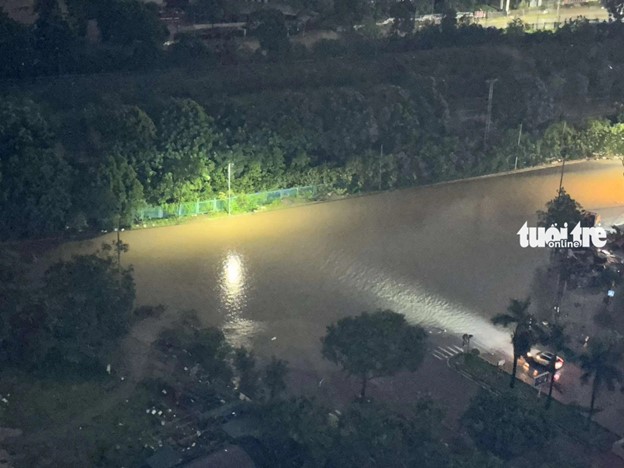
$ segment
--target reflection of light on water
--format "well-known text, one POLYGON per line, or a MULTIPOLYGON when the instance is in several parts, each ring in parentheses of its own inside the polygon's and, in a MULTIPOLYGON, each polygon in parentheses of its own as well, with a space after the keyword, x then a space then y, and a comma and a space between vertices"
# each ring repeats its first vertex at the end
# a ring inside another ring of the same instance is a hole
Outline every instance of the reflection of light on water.
POLYGON ((335 276, 361 291, 366 291, 377 299, 378 306, 391 309, 404 314, 409 321, 425 327, 438 327, 446 329, 449 333, 458 334, 470 333, 474 335, 476 344, 489 350, 494 350, 506 353, 510 352, 510 333, 493 326, 488 319, 480 316, 477 312, 468 310, 464 307, 452 303, 425 290, 421 285, 412 282, 408 283, 393 278, 386 272, 366 266, 357 262, 350 262, 346 272, 337 271, 335 276))
POLYGON ((230 342, 234 346, 249 346, 252 338, 265 328, 261 323, 248 319, 243 316, 247 303, 247 296, 249 279, 247 277, 247 272, 243 256, 235 252, 228 252, 221 265, 220 280, 221 304, 224 311, 225 321, 222 327, 223 331, 230 342))
POLYGON ((246 273, 242 257, 238 254, 230 251, 222 262, 222 268, 220 280, 221 295, 222 301, 229 313, 240 313, 245 306, 246 298, 245 294, 246 290, 246 273))
POLYGON ((240 292, 241 286, 244 280, 243 273, 242 262, 240 256, 236 254, 228 254, 228 255, 224 263, 224 270, 225 284, 231 295, 238 295, 240 292))

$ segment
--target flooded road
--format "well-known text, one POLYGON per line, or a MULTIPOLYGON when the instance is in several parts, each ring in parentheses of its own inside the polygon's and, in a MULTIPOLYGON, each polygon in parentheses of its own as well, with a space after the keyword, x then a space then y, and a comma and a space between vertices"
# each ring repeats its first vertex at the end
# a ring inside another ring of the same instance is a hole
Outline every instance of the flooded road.
MULTIPOLYGON (((535 223, 535 212, 557 193, 560 166, 542 170, 422 188, 416 188, 327 203, 218 220, 199 220, 185 225, 123 233, 122 239, 130 245, 130 251, 123 256, 123 262, 134 266, 140 304, 165 304, 173 315, 187 309, 195 309, 205 324, 222 327, 233 344, 247 344, 264 356, 274 354, 302 366, 320 366, 320 340, 327 324, 341 317, 385 307, 405 314, 410 321, 456 333, 472 333, 481 345, 509 349, 509 335, 489 325, 489 318, 505 309, 510 297, 526 297, 536 268, 545 263, 547 251, 520 248, 516 233, 525 221, 535 223)), ((613 220, 621 212, 611 207, 624 204, 624 179, 620 160, 568 164, 564 181, 565 189, 587 209, 606 211, 613 220)), ((64 252, 97 248, 102 238, 80 246, 70 244, 63 247, 64 252)))

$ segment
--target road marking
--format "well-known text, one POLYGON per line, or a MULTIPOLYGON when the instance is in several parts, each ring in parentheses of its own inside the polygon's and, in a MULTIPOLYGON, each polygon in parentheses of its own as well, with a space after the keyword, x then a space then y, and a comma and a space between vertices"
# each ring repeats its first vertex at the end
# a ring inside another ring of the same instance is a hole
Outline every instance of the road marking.
POLYGON ((432 351, 432 355, 439 360, 446 360, 464 351, 457 346, 448 346, 444 347, 439 345, 435 350, 432 351))
POLYGON ((454 349, 450 347, 446 347, 442 348, 440 347, 439 349, 445 354, 449 357, 453 357, 457 353, 454 349))

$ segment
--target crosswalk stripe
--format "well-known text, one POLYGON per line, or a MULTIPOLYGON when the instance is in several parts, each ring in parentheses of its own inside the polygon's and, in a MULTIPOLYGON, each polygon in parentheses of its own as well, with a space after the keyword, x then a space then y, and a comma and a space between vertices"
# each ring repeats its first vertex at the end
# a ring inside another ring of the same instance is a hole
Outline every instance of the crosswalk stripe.
POLYGON ((440 351, 450 357, 452 357, 456 354, 457 354, 453 349, 445 348, 439 348, 440 351))
POLYGON ((437 351, 433 351, 432 354, 433 356, 440 360, 446 360, 446 356, 443 355, 436 350, 437 351))
POLYGON ((451 346, 459 352, 459 353, 463 352, 463 349, 458 346, 454 345, 451 346))

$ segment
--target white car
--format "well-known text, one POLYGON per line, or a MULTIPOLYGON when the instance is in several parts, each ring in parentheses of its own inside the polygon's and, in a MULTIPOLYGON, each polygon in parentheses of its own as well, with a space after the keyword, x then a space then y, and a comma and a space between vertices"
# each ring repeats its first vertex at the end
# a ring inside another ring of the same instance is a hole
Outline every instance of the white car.
MULTIPOLYGON (((546 367, 550 367, 555 357, 554 353, 539 351, 535 353, 527 353, 527 357, 531 358, 534 362, 541 365, 546 367)), ((555 365, 555 369, 558 370, 562 368, 564 364, 564 360, 558 355, 555 365)))

